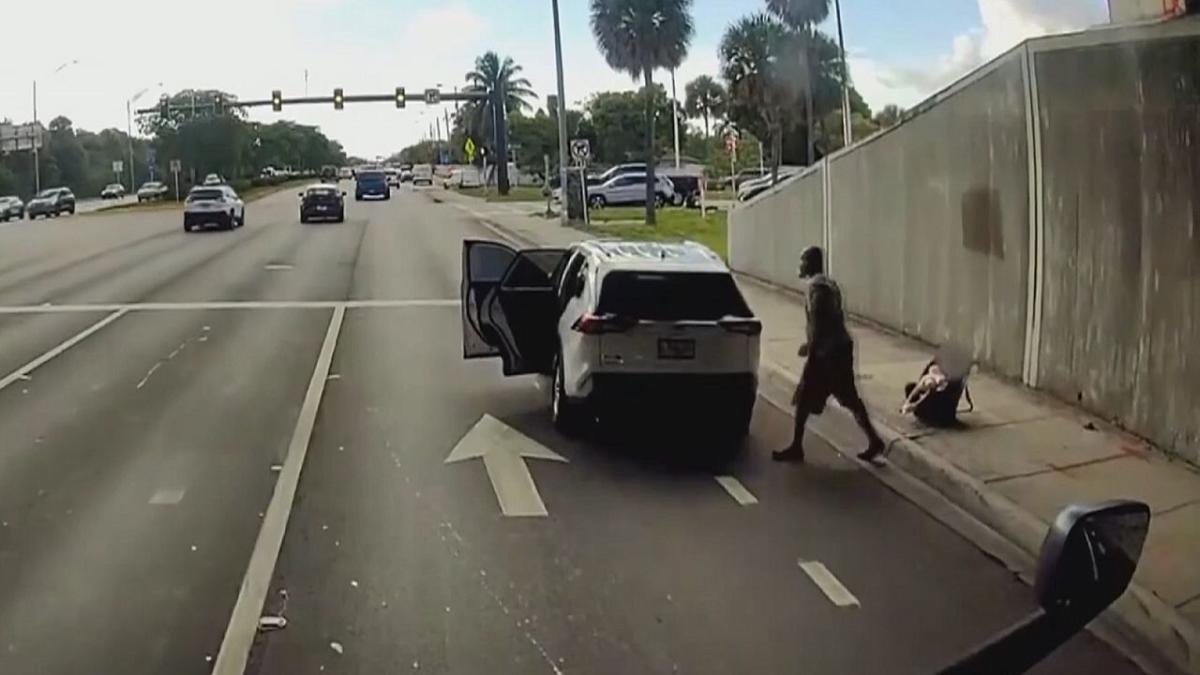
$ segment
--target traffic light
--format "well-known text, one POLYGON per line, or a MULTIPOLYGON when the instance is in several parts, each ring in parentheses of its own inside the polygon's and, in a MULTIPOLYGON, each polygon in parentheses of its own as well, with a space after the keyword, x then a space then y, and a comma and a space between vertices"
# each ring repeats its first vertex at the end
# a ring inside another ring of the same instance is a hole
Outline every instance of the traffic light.
POLYGON ((170 108, 170 98, 164 95, 164 96, 160 98, 159 107, 159 113, 162 118, 166 118, 169 116, 170 108))
POLYGON ((406 91, 405 87, 395 87, 395 104, 397 108, 406 108, 406 91))
POLYGON ((224 115, 225 111, 225 102, 224 97, 220 94, 216 94, 214 101, 214 109, 215 115, 219 116, 224 115))
POLYGON ((335 109, 340 110, 344 108, 344 94, 342 88, 335 88, 333 96, 333 101, 335 109))
POLYGON ((271 103, 273 111, 278 112, 282 111, 283 104, 282 95, 280 90, 273 90, 272 93, 271 103))

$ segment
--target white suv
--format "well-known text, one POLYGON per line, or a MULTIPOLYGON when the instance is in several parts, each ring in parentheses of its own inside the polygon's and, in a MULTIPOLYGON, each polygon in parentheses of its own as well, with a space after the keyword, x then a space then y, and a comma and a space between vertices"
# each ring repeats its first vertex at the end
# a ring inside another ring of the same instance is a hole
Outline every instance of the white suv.
POLYGON ((756 396, 762 325, 747 305, 725 263, 707 247, 691 242, 675 244, 623 241, 585 241, 567 249, 532 249, 519 251, 496 241, 466 240, 463 249, 462 310, 465 358, 501 357, 505 376, 535 373, 552 377, 551 410, 556 426, 570 433, 589 420, 649 413, 655 423, 671 412, 682 413, 695 427, 715 421, 712 430, 735 442, 747 433, 756 396))
POLYGON ((246 225, 245 203, 229 185, 218 185, 216 186, 198 186, 191 189, 187 196, 184 207, 184 230, 190 232, 194 228, 201 228, 207 225, 216 225, 222 229, 228 230, 246 225))

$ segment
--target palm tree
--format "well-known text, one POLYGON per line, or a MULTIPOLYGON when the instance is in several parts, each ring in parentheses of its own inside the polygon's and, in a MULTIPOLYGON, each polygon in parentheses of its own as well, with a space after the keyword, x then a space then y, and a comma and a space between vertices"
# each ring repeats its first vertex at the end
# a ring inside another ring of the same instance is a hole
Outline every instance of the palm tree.
POLYGON ((726 93, 724 88, 710 76, 701 75, 685 86, 685 111, 692 118, 700 117, 704 120, 705 138, 710 138, 710 119, 723 116, 726 108, 726 93))
POLYGON ((781 160, 783 127, 797 94, 790 59, 798 47, 795 34, 771 16, 760 13, 744 18, 729 26, 718 48, 721 73, 728 85, 730 118, 740 124, 744 119, 747 129, 760 138, 768 137, 771 151, 772 182, 778 181, 778 168, 781 160))
POLYGON ((653 70, 660 68, 676 68, 682 63, 694 33, 693 21, 690 14, 691 0, 591 0, 591 26, 598 45, 610 67, 629 74, 635 81, 641 78, 646 92, 645 111, 646 203, 646 224, 655 224, 655 165, 656 161, 654 125, 653 70))
MULTIPOLYGON (((523 112, 532 109, 528 99, 537 98, 529 81, 520 75, 523 69, 509 57, 502 58, 495 52, 489 51, 476 58, 474 69, 465 75, 468 86, 463 90, 474 93, 488 93, 498 89, 504 92, 505 113, 523 112)), ((478 141, 490 147, 492 139, 495 114, 491 97, 468 105, 463 112, 466 129, 478 141)))
MULTIPOLYGON (((768 11, 776 16, 788 26, 803 35, 811 38, 815 32, 815 26, 828 17, 830 10, 830 0, 767 0, 768 11)), ((805 101, 807 148, 807 161, 809 165, 815 160, 814 129, 813 83, 814 79, 812 65, 811 50, 806 46, 801 52, 801 62, 803 70, 802 85, 804 89, 805 101)))

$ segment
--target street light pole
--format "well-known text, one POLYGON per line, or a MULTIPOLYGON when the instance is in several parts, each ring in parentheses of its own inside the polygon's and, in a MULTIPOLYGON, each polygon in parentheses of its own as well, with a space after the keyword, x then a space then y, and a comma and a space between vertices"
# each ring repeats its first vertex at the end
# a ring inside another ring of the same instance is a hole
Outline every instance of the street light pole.
MULTIPOLYGON (((35 138, 33 144, 33 151, 35 182, 35 194, 41 191, 40 184, 40 169, 39 146, 41 139, 41 131, 38 125, 37 100, 37 82, 35 78, 32 83, 32 92, 33 118, 35 138)), ((57 74, 66 68, 70 66, 78 63, 78 60, 72 60, 58 66, 51 74, 51 76, 57 74)))
POLYGON ((568 163, 566 111, 563 62, 559 7, 558 0, 551 0, 553 11, 554 37, 556 57, 558 108, 558 120, 559 154, 560 165, 559 169, 562 200, 560 219, 564 226, 569 223, 567 181, 568 163))
MULTIPOLYGON (((132 130, 132 103, 137 101, 151 89, 151 87, 146 87, 136 93, 127 100, 127 133, 129 156, 130 193, 133 193, 136 189, 134 148, 132 130)), ((153 85, 156 87, 162 87, 162 81, 153 85)))
POLYGON ((843 128, 844 146, 849 146, 853 141, 852 132, 850 105, 848 67, 844 42, 843 27, 840 4, 840 0, 835 0, 835 7, 841 63, 843 128))
POLYGON ((679 119, 675 69, 671 68, 672 97, 673 119, 674 149, 674 153, 675 169, 681 168, 680 148, 679 119))

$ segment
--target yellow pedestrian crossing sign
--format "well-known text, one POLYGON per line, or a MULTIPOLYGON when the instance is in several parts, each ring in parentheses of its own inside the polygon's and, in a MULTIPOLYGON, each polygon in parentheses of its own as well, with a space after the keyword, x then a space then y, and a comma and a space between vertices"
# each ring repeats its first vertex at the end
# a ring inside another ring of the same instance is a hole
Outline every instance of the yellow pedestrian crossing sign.
POLYGON ((464 143, 464 152, 467 156, 469 161, 473 161, 474 155, 476 150, 476 146, 473 140, 469 136, 464 143))

